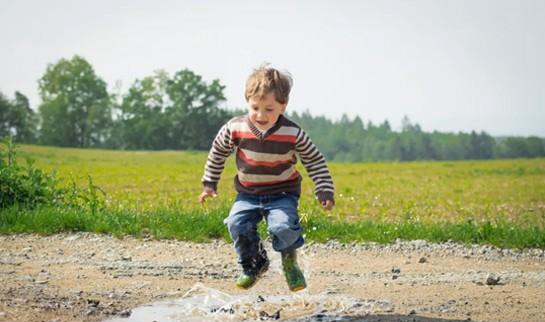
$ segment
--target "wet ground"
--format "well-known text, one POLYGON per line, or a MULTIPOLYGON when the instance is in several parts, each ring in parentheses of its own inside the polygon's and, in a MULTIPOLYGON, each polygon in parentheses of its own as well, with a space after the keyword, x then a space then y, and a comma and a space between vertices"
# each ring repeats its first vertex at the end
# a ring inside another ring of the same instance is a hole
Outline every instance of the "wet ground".
POLYGON ((232 283, 239 272, 232 246, 219 241, 203 244, 174 241, 137 240, 133 238, 117 239, 109 236, 81 233, 42 237, 34 235, 0 236, 0 321, 235 321, 239 320, 324 321, 545 321, 543 302, 545 298, 545 255, 543 250, 504 250, 486 246, 465 246, 451 243, 431 244, 424 241, 398 242, 391 245, 363 244, 307 244, 300 253, 300 264, 304 268, 309 286, 307 290, 293 294, 288 290, 281 273, 279 256, 271 251, 271 269, 249 292, 236 289, 232 283))
POLYGON ((252 294, 248 295, 232 295, 210 288, 199 283, 194 286, 182 297, 178 299, 153 303, 133 309, 130 317, 113 319, 106 322, 144 322, 163 321, 167 322, 182 321, 242 321, 246 320, 253 321, 282 320, 294 321, 299 318, 307 317, 306 321, 338 321, 343 315, 358 316, 367 315, 371 313, 392 311, 392 305, 387 301, 358 299, 338 294, 331 294, 325 293, 313 295, 306 291, 284 295, 265 296, 252 294))

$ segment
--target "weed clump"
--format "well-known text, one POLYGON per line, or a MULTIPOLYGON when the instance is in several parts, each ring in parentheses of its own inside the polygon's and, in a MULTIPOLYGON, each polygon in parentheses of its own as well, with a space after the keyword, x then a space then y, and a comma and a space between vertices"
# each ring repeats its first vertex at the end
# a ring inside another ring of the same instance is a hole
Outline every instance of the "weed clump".
POLYGON ((89 183, 87 189, 80 189, 72 180, 72 185, 67 188, 61 187, 54 173, 47 173, 35 167, 33 159, 27 158, 25 167, 19 164, 16 157, 16 147, 11 138, 3 138, 0 148, 0 209, 5 209, 15 207, 22 209, 35 209, 40 206, 68 207, 73 208, 89 208, 93 213, 104 208, 104 192, 98 187, 94 185, 91 177, 89 175, 89 183))

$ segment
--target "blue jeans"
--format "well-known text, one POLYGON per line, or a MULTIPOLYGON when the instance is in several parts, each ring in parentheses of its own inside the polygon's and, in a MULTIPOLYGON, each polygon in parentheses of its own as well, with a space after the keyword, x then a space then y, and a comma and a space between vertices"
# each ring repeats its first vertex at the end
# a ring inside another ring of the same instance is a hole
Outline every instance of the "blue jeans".
POLYGON ((291 193, 283 193, 271 195, 257 195, 245 193, 239 193, 233 205, 229 215, 224 221, 234 242, 235 248, 239 256, 239 263, 243 264, 248 262, 257 256, 260 238, 256 227, 263 217, 267 224, 267 231, 273 235, 272 247, 275 251, 282 252, 294 250, 302 246, 304 242, 297 209, 299 196, 291 193))

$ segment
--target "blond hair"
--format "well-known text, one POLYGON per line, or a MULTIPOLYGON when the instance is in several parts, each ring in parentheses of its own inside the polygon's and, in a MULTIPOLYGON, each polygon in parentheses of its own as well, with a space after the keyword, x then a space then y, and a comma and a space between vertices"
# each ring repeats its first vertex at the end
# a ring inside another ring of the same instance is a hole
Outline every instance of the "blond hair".
POLYGON ((291 76, 288 72, 282 72, 269 66, 271 65, 265 62, 252 72, 247 79, 245 91, 245 97, 247 101, 252 97, 257 97, 260 99, 269 93, 273 93, 277 102, 281 104, 287 104, 293 82, 291 76))

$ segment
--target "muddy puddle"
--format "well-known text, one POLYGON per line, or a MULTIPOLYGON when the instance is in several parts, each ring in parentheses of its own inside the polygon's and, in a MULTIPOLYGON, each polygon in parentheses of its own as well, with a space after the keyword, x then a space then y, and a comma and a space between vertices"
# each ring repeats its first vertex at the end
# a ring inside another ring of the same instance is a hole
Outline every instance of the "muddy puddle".
POLYGON ((314 321, 340 321, 341 315, 346 318, 374 313, 391 312, 393 307, 388 301, 367 299, 358 299, 339 294, 310 294, 306 291, 285 295, 231 295, 206 286, 198 282, 182 298, 157 302, 146 305, 133 309, 129 317, 111 319, 104 322, 140 322, 223 321, 301 321, 309 322, 314 321))

